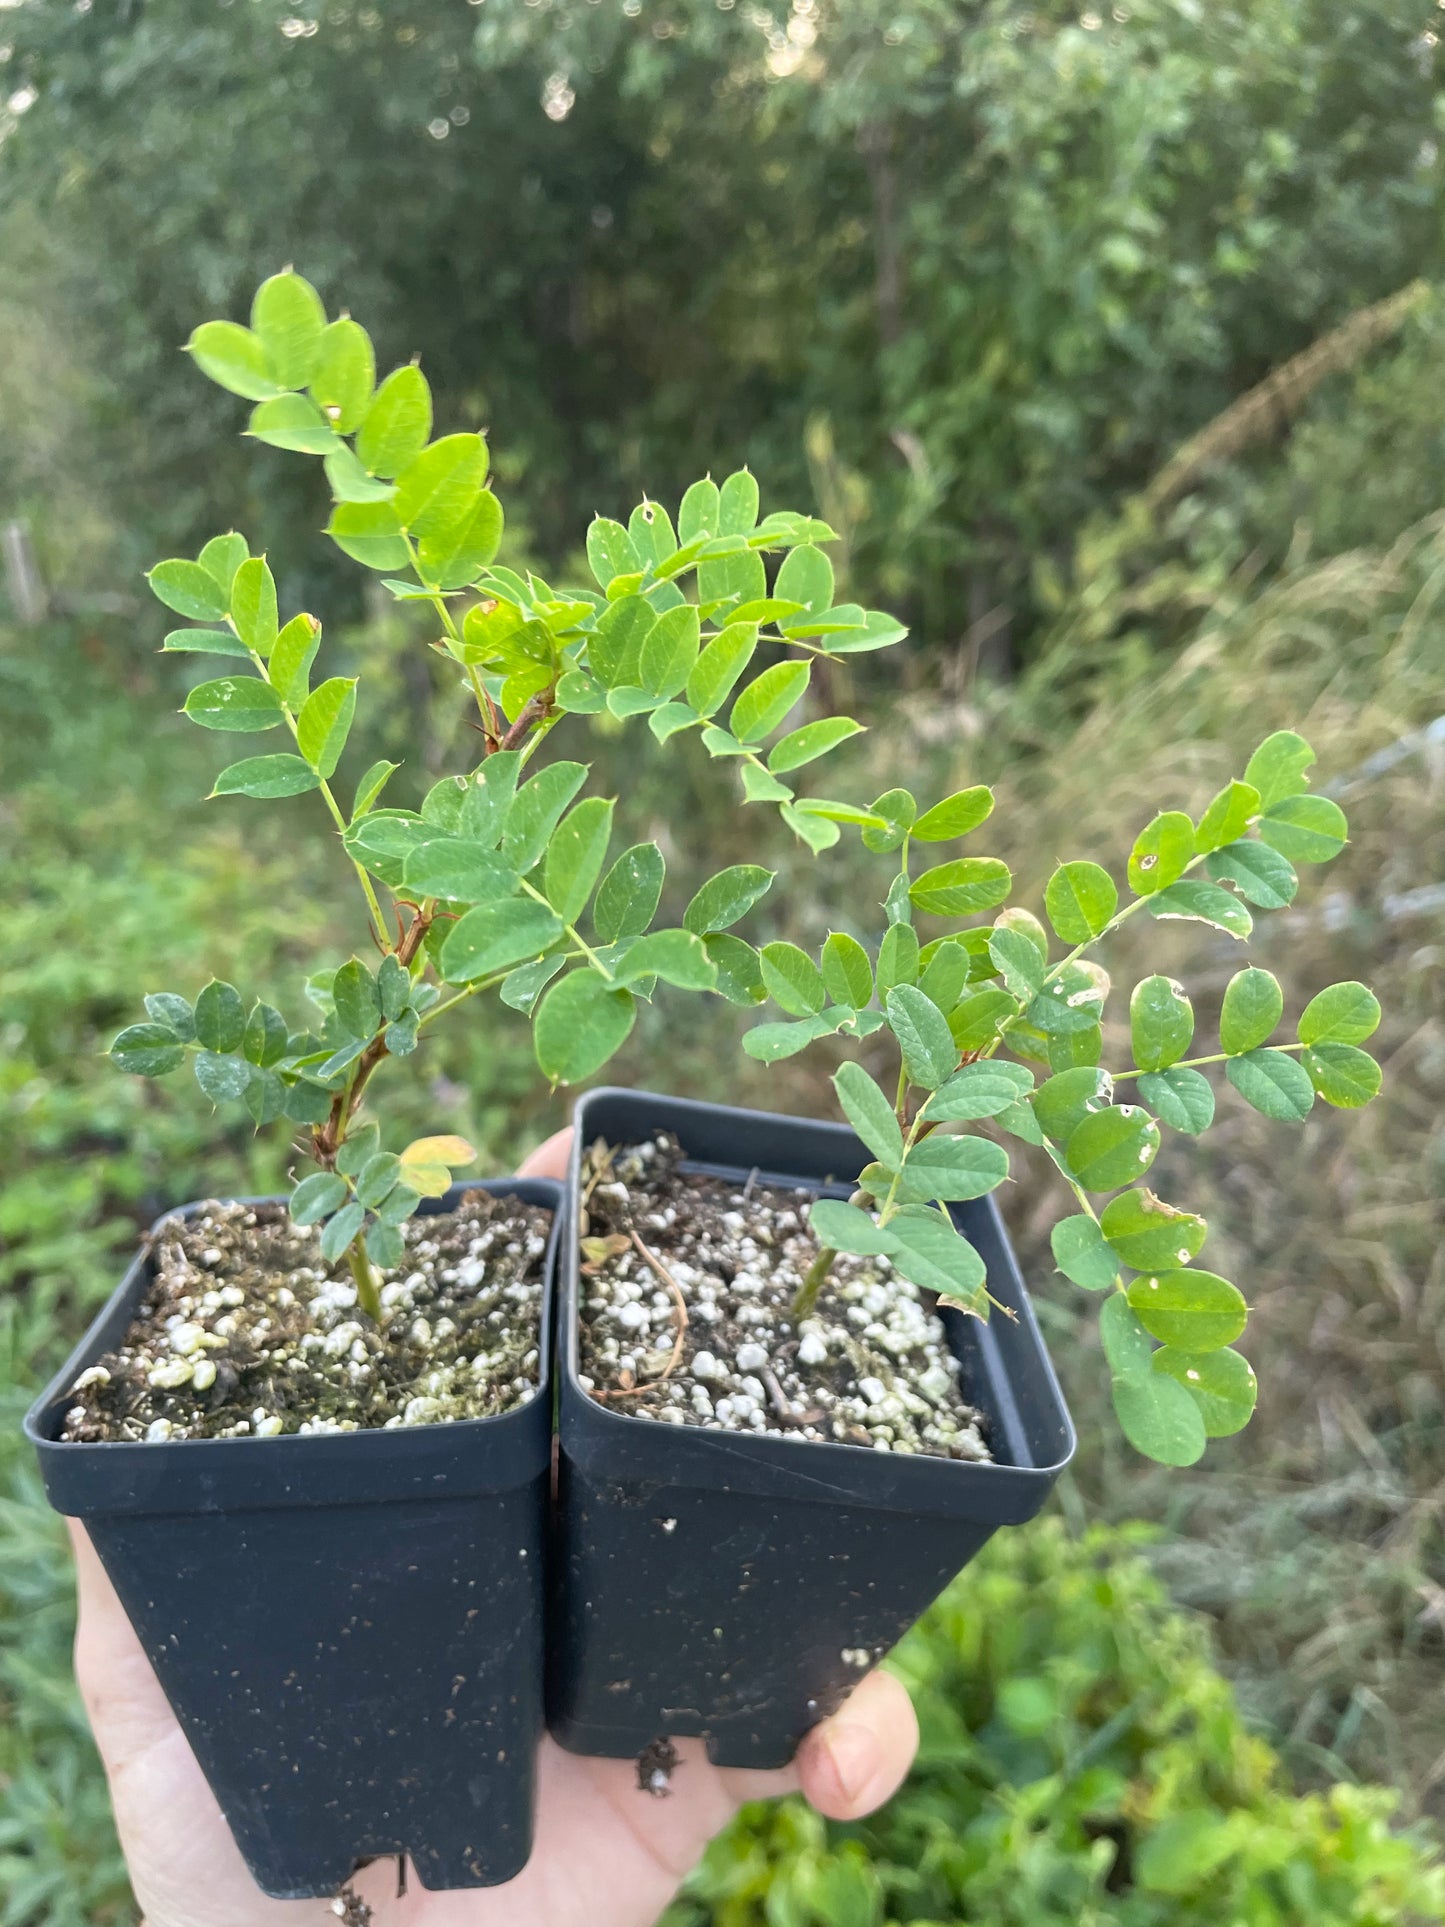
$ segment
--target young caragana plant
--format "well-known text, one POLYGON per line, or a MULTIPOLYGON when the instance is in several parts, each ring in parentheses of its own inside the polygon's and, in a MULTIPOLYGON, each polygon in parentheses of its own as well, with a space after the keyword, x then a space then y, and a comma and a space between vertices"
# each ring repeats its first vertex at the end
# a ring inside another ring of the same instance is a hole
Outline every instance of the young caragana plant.
POLYGON ((1195 1046, 1195 1013, 1184 987, 1160 973, 1143 978, 1128 999, 1129 1067, 1103 1068, 1109 975, 1090 953, 1131 917, 1195 920, 1243 943, 1258 911, 1282 910, 1297 895, 1296 863, 1326 863, 1346 845, 1347 821, 1337 804, 1307 788, 1314 752, 1297 733, 1270 735, 1196 823, 1177 809, 1160 813, 1140 832, 1127 865, 1127 900, 1107 870, 1090 860, 1060 863, 1045 889, 1046 924, 1025 907, 1009 906, 1011 871, 997 858, 961 855, 914 870, 914 845, 950 844, 981 827, 995 805, 989 788, 968 788, 921 812, 908 791, 892 789, 862 814, 837 806, 831 818, 858 823, 868 850, 898 857, 884 903, 885 927, 872 953, 848 933, 830 934, 817 961, 790 943, 766 944, 759 959, 765 986, 789 1021, 763 1023, 745 1036, 747 1052, 769 1063, 839 1030, 861 1037, 886 1026, 897 1046, 897 1082, 886 1091, 859 1061, 844 1062, 833 1081, 844 1113, 873 1156, 850 1202, 819 1200, 810 1217, 820 1248, 793 1307, 805 1319, 839 1252, 884 1256, 906 1277, 980 1317, 990 1311, 983 1262, 950 1218, 948 1204, 984 1196, 1008 1175, 1007 1135, 1044 1150, 1078 1206, 1052 1230, 1054 1260, 1073 1283, 1102 1295, 1101 1332, 1119 1422, 1138 1451, 1167 1464, 1192 1464, 1212 1438, 1243 1428, 1256 1405, 1255 1372, 1233 1343, 1245 1330, 1247 1302, 1235 1284, 1196 1263, 1206 1239, 1205 1219, 1141 1184, 1161 1148, 1162 1128, 1198 1137, 1213 1123, 1216 1093, 1205 1070, 1218 1064, 1237 1096, 1272 1120, 1303 1122, 1317 1098, 1343 1109, 1362 1107, 1380 1090, 1381 1068, 1361 1047, 1380 1023, 1380 1005, 1362 983, 1335 983, 1304 1005, 1291 1041, 1277 1041, 1285 994, 1269 970, 1245 966, 1226 986, 1215 1048, 1195 1046))
POLYGON ((201 325, 188 346, 202 372, 254 405, 246 432, 267 444, 321 460, 335 504, 326 533, 398 600, 425 609, 478 723, 478 763, 433 785, 416 810, 381 805, 395 765, 379 762, 338 795, 337 775, 358 705, 357 677, 314 674, 323 634, 313 614, 283 610, 270 566, 235 532, 211 539, 196 558, 161 561, 148 576, 155 595, 189 624, 166 635, 164 649, 236 660, 190 690, 184 712, 202 728, 235 735, 280 734, 288 746, 232 762, 217 775, 213 795, 266 800, 315 791, 358 882, 370 930, 360 952, 307 978, 310 1015, 300 1026, 225 982, 210 982, 193 1002, 169 990, 146 997, 147 1018, 114 1039, 116 1064, 146 1077, 169 1075, 189 1057, 200 1088, 216 1102, 243 1102, 257 1125, 300 1124, 314 1169, 295 1184, 290 1209, 297 1223, 317 1226, 327 1262, 348 1261, 363 1311, 380 1316, 378 1270, 402 1261, 401 1225, 475 1155, 463 1139, 439 1136, 390 1149, 369 1109, 375 1072, 419 1047, 427 1030, 482 992, 532 1016, 537 1063, 554 1084, 588 1077, 616 1052, 659 982, 752 1006, 766 995, 759 953, 730 931, 773 881, 763 866, 734 865, 701 886, 677 927, 654 928, 664 882, 663 852, 651 841, 611 854, 614 799, 586 794, 587 764, 538 758, 551 732, 568 716, 642 717, 660 742, 696 734, 710 755, 736 763, 744 803, 775 805, 789 829, 815 850, 838 840, 837 806, 798 796, 796 773, 860 730, 843 716, 784 727, 809 685, 813 658, 883 649, 906 633, 890 616, 835 603, 827 524, 795 512, 760 514, 758 485, 746 470, 689 487, 676 514, 645 500, 623 524, 598 518, 586 536, 594 586, 561 589, 495 564, 504 522, 479 433, 432 434, 432 396, 419 366, 403 365, 377 384, 371 339, 349 316, 329 320, 314 288, 288 271, 258 289, 249 328, 224 320, 201 325))

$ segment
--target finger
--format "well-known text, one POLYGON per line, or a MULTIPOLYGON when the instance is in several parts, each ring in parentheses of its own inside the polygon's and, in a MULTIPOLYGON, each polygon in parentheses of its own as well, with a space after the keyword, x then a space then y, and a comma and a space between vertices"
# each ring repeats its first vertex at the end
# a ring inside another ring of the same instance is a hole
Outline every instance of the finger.
POLYGON ((67 1522, 76 1560, 78 1613, 74 1660, 77 1679, 100 1752, 111 1770, 122 1766, 171 1733, 174 1720, 147 1658, 92 1543, 81 1522, 69 1518, 67 1522))
POLYGON ((562 1180, 568 1176, 572 1139, 572 1127, 566 1127, 551 1136, 529 1154, 519 1168, 518 1175, 524 1177, 542 1177, 562 1180))
POLYGON ((861 1818, 888 1800, 898 1790, 912 1765, 919 1739, 916 1715, 904 1687, 887 1672, 875 1672, 862 1681, 842 1709, 804 1738, 795 1762, 802 1791, 816 1810, 828 1818, 843 1821, 861 1818))

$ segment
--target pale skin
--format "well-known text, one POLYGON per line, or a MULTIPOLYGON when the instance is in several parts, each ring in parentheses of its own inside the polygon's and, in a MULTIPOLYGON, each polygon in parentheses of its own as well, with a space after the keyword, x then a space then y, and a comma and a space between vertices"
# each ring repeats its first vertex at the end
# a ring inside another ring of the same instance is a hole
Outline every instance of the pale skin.
MULTIPOLYGON (((505 1886, 472 1892, 427 1893, 412 1880, 398 1899, 395 1863, 377 1863, 357 1874, 353 1889, 372 1907, 375 1927, 651 1927, 708 1842, 746 1801, 800 1791, 821 1814, 837 1820, 856 1820, 887 1801, 903 1781, 917 1748, 917 1725, 907 1694, 889 1674, 875 1673, 863 1680, 844 1707, 805 1739, 791 1767, 772 1772, 720 1770, 709 1765, 698 1742, 682 1741, 671 1794, 660 1800, 638 1790, 634 1763, 574 1757, 544 1739, 539 1762, 540 1795, 535 1850, 525 1872, 505 1886)), ((78 1573, 77 1676, 109 1781, 120 1838, 146 1927, 336 1927, 330 1901, 274 1901, 261 1895, 244 1867, 212 1795, 84 1531, 72 1522, 78 1573)), ((565 1177, 570 1133, 561 1132, 542 1145, 522 1166, 523 1175, 565 1177)))

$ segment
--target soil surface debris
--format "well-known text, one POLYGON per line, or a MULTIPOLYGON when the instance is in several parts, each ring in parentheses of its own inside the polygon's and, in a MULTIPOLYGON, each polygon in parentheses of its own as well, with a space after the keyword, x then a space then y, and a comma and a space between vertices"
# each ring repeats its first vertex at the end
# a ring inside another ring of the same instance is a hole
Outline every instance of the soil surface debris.
POLYGON ((973 1460, 990 1459, 981 1414, 965 1402, 943 1324, 918 1288, 879 1257, 839 1257, 811 1315, 795 1329, 789 1308, 817 1248, 807 1222, 815 1192, 740 1183, 679 1169, 684 1156, 675 1138, 661 1137, 617 1151, 593 1146, 584 1177, 580 1372, 583 1387, 615 1411, 656 1421, 973 1460))
POLYGON ((552 1214, 542 1208, 475 1190, 454 1211, 416 1216, 405 1225, 406 1262, 382 1276, 383 1323, 375 1325, 359 1310, 349 1270, 322 1260, 317 1230, 294 1225, 284 1204, 208 1203, 191 1218, 165 1219, 155 1234, 152 1282, 120 1350, 103 1358, 77 1378, 61 1436, 76 1441, 142 1441, 329 1433, 488 1417, 522 1404, 537 1390, 543 1265, 552 1214))

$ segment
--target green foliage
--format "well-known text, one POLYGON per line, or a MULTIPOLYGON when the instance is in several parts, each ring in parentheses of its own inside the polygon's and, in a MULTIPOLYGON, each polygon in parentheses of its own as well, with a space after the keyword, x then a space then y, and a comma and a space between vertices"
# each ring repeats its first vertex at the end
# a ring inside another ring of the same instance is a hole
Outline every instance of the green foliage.
POLYGON ((1428 1839, 1393 1830, 1394 1794, 1346 1783, 1312 1796, 1292 1792, 1270 1747, 1254 1734, 1213 1665, 1203 1624, 1172 1609, 1139 1552, 1146 1540, 1140 1528, 1070 1538, 1055 1520, 998 1536, 905 1641, 891 1662, 913 1693, 923 1733, 918 1765, 902 1792, 872 1819, 846 1827, 826 1823, 799 1802, 748 1808, 716 1843, 663 1923, 667 1927, 935 1927, 935 1923, 987 1923, 989 1927, 1164 1927, 1288 1927, 1305 1920, 1341 1927, 1404 1927, 1438 1918, 1445 1903, 1445 1873, 1428 1839))

